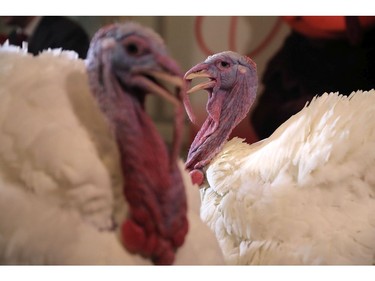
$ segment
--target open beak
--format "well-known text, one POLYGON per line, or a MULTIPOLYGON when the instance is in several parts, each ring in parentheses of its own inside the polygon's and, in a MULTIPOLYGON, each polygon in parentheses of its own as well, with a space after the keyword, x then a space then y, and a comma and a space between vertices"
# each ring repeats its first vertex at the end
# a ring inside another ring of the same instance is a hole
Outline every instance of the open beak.
MULTIPOLYGON (((210 81, 203 82, 199 84, 198 84, 187 91, 187 94, 190 94, 199 90, 209 88, 214 86, 215 82, 215 81, 210 80, 210 81)), ((185 75, 185 80, 189 81, 190 82, 195 78, 212 78, 211 75, 208 74, 207 71, 203 70, 202 71, 194 73, 191 73, 187 75, 185 75)))
POLYGON ((197 91, 214 87, 216 82, 213 77, 209 73, 207 69, 207 65, 205 64, 199 64, 191 69, 185 74, 184 78, 185 86, 184 84, 185 89, 183 97, 183 100, 185 108, 191 122, 195 124, 196 122, 196 118, 192 110, 192 109, 188 95, 197 91), (194 87, 190 88, 191 82, 191 81, 196 78, 208 78, 209 80, 210 81, 205 81, 194 86, 194 87))

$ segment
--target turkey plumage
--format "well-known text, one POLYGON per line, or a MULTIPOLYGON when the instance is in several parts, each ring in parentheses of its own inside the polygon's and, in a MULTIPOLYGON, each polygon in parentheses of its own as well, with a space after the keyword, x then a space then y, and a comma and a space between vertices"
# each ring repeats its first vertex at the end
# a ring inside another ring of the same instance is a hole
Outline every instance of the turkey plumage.
MULTIPOLYGON (((375 144, 375 94, 375 90, 353 92, 349 97, 333 93, 327 93, 313 99, 304 109, 284 123, 268 138, 250 145, 238 138, 227 141, 230 132, 247 113, 255 98, 257 83, 256 65, 248 58, 232 52, 223 52, 210 57, 187 72, 185 78, 189 87, 191 80, 197 77, 205 77, 210 80, 199 84, 187 92, 205 89, 209 94, 207 107, 208 117, 191 145, 186 163, 194 182, 201 186, 201 217, 215 233, 227 262, 231 264, 355 264, 370 265, 375 263, 375 159, 375 153, 372 149, 375 144)), ((186 97, 185 104, 189 115, 194 117, 186 97)))

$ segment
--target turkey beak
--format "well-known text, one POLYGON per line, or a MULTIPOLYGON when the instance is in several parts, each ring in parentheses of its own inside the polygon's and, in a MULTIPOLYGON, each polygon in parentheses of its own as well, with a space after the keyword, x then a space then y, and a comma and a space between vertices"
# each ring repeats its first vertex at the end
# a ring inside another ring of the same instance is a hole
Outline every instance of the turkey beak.
POLYGON ((211 81, 201 83, 186 91, 187 94, 189 94, 197 91, 203 89, 205 89, 214 84, 214 81, 212 81, 213 77, 212 76, 209 72, 209 66, 211 65, 204 63, 200 63, 192 68, 187 72, 186 73, 184 77, 184 80, 186 83, 187 88, 190 87, 190 84, 193 79, 198 78, 209 78, 210 80, 211 81))
MULTIPOLYGON (((211 75, 208 74, 207 71, 203 70, 202 71, 195 73, 191 73, 187 75, 185 75, 184 79, 190 82, 195 78, 212 78, 211 75)), ((210 81, 203 82, 193 87, 186 92, 188 94, 199 91, 199 90, 208 88, 214 85, 214 81, 210 80, 210 81)))
POLYGON ((187 112, 188 116, 192 123, 196 124, 196 118, 192 110, 192 109, 188 95, 192 93, 196 92, 200 90, 209 88, 214 86, 215 85, 215 81, 208 71, 208 65, 206 64, 198 64, 187 72, 184 77, 184 81, 185 83, 184 85, 185 89, 183 97, 183 100, 186 112, 187 112), (210 80, 198 84, 190 89, 191 81, 196 78, 207 78, 210 80))
MULTIPOLYGON (((177 89, 181 89, 183 86, 183 82, 181 77, 175 75, 171 75, 164 72, 158 71, 154 71, 148 70, 150 71, 144 71, 144 74, 148 75, 157 80, 171 85, 177 87, 177 89)), ((161 86, 148 80, 147 79, 146 83, 149 90, 154 93, 165 99, 175 106, 178 107, 182 104, 178 96, 177 97, 172 94, 167 90, 161 86)))

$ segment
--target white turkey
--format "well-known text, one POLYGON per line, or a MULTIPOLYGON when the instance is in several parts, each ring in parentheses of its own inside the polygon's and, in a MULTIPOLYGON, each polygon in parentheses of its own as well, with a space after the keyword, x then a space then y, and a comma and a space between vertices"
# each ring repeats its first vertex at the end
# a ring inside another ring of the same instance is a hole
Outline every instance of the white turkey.
POLYGON ((184 165, 177 160, 180 149, 183 112, 181 96, 182 75, 176 62, 169 57, 162 39, 150 29, 131 22, 123 24, 115 24, 100 29, 92 39, 87 60, 80 60, 74 52, 55 50, 46 51, 34 57, 23 49, 5 44, 0 51, 0 264, 222 264, 221 253, 212 233, 199 217, 199 192, 185 192, 184 184, 189 184, 189 179, 183 179, 180 171, 184 165), (148 93, 159 94, 175 105, 174 139, 173 147, 169 151, 144 108, 145 99, 148 93), (164 82, 174 85, 176 92, 169 91, 164 82))
MULTIPOLYGON (((187 94, 204 88, 209 94, 207 106, 208 117, 191 145, 186 163, 194 182, 200 186, 201 196, 201 217, 215 233, 227 262, 233 264, 359 264, 366 265, 375 263, 375 109, 375 90, 354 92, 348 97, 335 93, 325 94, 312 100, 304 109, 284 123, 268 138, 250 145, 238 138, 226 141, 231 131, 247 114, 256 96, 257 82, 256 64, 249 58, 230 51, 214 54, 185 73, 186 87, 190 88, 191 81, 197 77, 209 79, 191 88, 187 94)), ((195 118, 186 95, 185 104, 189 117, 195 118)))

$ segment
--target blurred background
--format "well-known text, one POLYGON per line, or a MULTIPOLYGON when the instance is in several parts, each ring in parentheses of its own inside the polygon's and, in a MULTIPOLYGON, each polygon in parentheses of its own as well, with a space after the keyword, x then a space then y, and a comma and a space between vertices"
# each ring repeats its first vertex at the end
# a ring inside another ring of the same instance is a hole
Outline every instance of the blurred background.
MULTIPOLYGON (((375 17, 353 17, 335 16, 331 17, 317 16, 309 17, 289 16, 208 16, 204 17, 198 16, 69 16, 69 18, 83 27, 90 39, 100 27, 114 22, 135 21, 152 28, 163 37, 171 55, 177 60, 184 72, 213 53, 229 50, 248 55, 257 63, 259 80, 258 93, 260 97, 263 93, 263 83, 262 78, 267 67, 272 70, 272 66, 267 65, 284 45, 294 29, 298 37, 296 43, 302 42, 306 39, 307 45, 313 44, 304 56, 308 59, 312 56, 319 54, 311 60, 313 64, 320 61, 327 61, 331 73, 345 68, 337 63, 337 61, 330 62, 328 58, 318 57, 325 52, 326 45, 330 48, 327 57, 334 57, 344 44, 345 52, 352 53, 351 45, 355 48, 354 53, 359 50, 359 56, 365 59, 369 58, 368 64, 375 65, 373 60, 375 51, 374 39, 370 40, 361 35, 367 26, 375 27, 375 17), (366 50, 362 52, 362 40, 366 45, 366 50)), ((167 142, 172 138, 172 109, 169 105, 157 98, 151 97, 147 102, 147 110, 154 120, 167 142)), ((206 116, 205 109, 207 94, 196 93, 191 96, 191 102, 195 113, 198 119, 198 124, 192 125, 186 117, 184 152, 188 149, 189 145, 206 116)), ((259 139, 248 117, 244 119, 232 134, 244 138, 251 144, 259 139)), ((289 51, 289 55, 284 58, 284 63, 291 61, 291 68, 300 64, 300 57, 292 57, 299 47, 295 50, 289 51)), ((4 41, 11 28, 0 21, 0 38, 4 41)), ((332 83, 333 90, 340 90, 337 85, 341 85, 342 75, 339 79, 329 77, 329 72, 327 79, 329 83, 336 79, 338 84, 332 83)), ((312 96, 310 92, 294 110, 299 111, 301 106, 312 96)), ((374 76, 366 69, 363 73, 359 71, 359 77, 374 76)), ((310 74, 314 71, 311 66, 311 71, 303 74, 306 79, 312 80, 310 74)), ((313 94, 322 94, 321 89, 314 89, 313 94)), ((288 75, 296 75, 296 70, 291 70, 288 75)), ((320 86, 321 78, 317 76, 316 83, 320 86)), ((374 38, 374 31, 366 37, 374 38)), ((276 91, 282 87, 275 83, 276 91)), ((351 89, 348 85, 348 90, 358 90, 358 88, 351 89)), ((310 68, 302 63, 301 67, 310 68)), ((327 90, 323 84, 322 91, 327 90)), ((287 111, 288 116, 294 112, 287 111)), ((375 82, 373 77, 370 86, 375 82)), ((283 64, 277 63, 281 69, 283 64)), ((351 59, 356 62, 357 57, 351 59)), ((337 60, 343 60, 339 56, 337 60)), ((268 101, 265 101, 265 109, 268 101)), ((344 58, 348 55, 343 53, 344 58)), ((302 54, 305 49, 301 49, 302 54)), ((351 79, 346 77, 346 81, 351 79)))
MULTIPOLYGON (((277 16, 260 16, 240 17, 218 16, 201 17, 189 16, 68 16, 73 20, 77 22, 83 27, 90 37, 102 26, 114 22, 135 21, 152 28, 163 37, 171 54, 179 63, 184 72, 208 56, 207 51, 218 52, 228 50, 235 46, 237 52, 245 54, 258 50, 254 59, 257 63, 259 76, 261 76, 267 62, 280 46, 289 30, 288 25, 280 22, 277 16), (277 26, 277 32, 272 33, 277 26), (199 42, 199 34, 202 38, 199 42)), ((159 129, 167 140, 172 137, 171 130, 171 124, 172 108, 162 100, 152 97, 148 100, 147 109, 157 124, 159 129)), ((191 96, 192 105, 199 121, 203 121, 205 117, 205 105, 208 95, 198 93, 191 96)), ((246 138, 251 142, 255 140, 248 120, 244 120, 237 130, 237 134, 246 138)), ((191 137, 195 135, 196 129, 186 118, 185 139, 185 149, 189 146, 191 137)), ((10 32, 11 28, 0 21, 0 33, 3 37, 10 32)))

